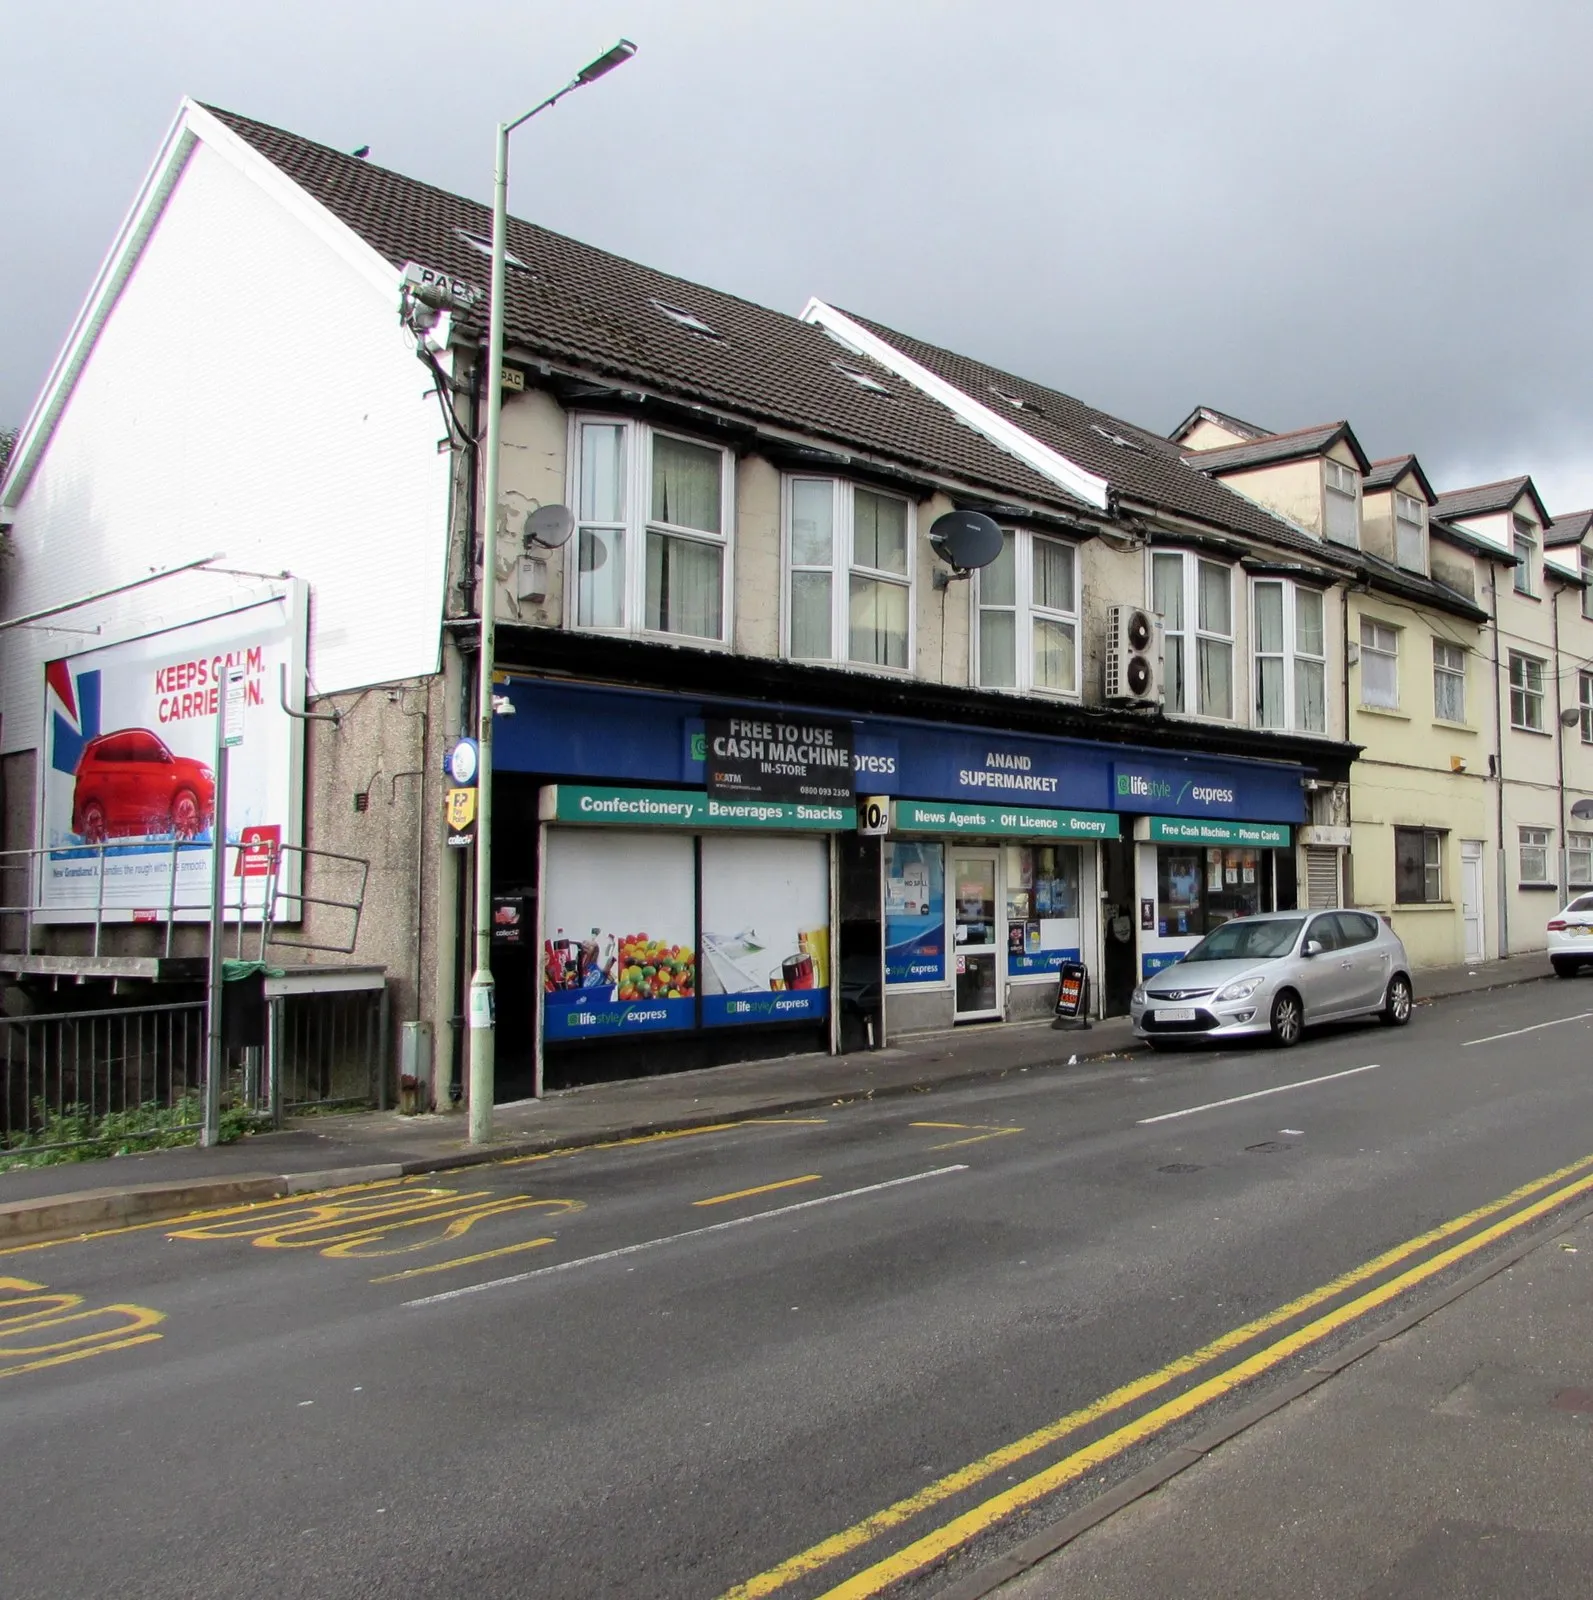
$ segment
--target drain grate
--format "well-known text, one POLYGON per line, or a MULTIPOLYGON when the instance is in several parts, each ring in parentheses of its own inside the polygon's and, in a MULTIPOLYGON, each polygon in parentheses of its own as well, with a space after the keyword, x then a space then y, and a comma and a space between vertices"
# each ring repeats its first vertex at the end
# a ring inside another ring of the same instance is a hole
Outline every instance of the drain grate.
POLYGON ((1186 1174, 1196 1172, 1203 1169, 1201 1165, 1184 1162, 1174 1162, 1158 1167, 1159 1172, 1171 1174, 1186 1174))
POLYGON ((1286 1150, 1292 1147, 1289 1143, 1273 1140, 1269 1140, 1245 1146, 1246 1151, 1252 1153, 1271 1153, 1286 1150))

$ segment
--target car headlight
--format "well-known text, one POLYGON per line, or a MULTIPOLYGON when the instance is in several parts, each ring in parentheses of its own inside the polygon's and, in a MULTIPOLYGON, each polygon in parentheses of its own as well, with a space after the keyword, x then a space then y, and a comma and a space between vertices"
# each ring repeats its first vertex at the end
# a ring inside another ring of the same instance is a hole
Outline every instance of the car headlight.
POLYGON ((1220 990, 1214 998, 1219 1003, 1247 1001, 1262 985, 1265 979, 1258 977, 1236 982, 1220 990))
POLYGON ((1131 997, 1131 1006, 1143 1006, 1147 1000, 1146 991, 1143 985, 1134 987, 1131 997))

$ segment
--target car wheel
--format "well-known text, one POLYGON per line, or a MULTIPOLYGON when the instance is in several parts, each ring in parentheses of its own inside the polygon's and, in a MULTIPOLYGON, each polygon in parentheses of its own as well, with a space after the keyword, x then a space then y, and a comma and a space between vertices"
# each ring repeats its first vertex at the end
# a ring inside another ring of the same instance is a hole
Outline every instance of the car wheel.
POLYGON ((1404 1026, 1410 1019, 1413 1002, 1412 988, 1408 979, 1402 974, 1396 974, 1390 980, 1379 1020, 1390 1026, 1404 1026))
POLYGON ((172 801, 170 816, 171 831, 178 837, 186 839, 195 837, 200 831, 201 823, 199 802, 193 792, 185 789, 177 792, 172 801))
POLYGON ((1272 1039, 1279 1048, 1291 1048, 1299 1042, 1303 1027, 1303 1011, 1300 999, 1292 990, 1284 990, 1278 994, 1273 1003, 1270 1021, 1272 1039))
POLYGON ((103 843, 107 836, 107 826, 104 808, 98 800, 88 800, 80 809, 81 837, 87 842, 93 844, 103 843))
POLYGON ((1581 963, 1577 959, 1562 957, 1551 958, 1553 967, 1557 976, 1563 979, 1570 979, 1576 975, 1581 963))

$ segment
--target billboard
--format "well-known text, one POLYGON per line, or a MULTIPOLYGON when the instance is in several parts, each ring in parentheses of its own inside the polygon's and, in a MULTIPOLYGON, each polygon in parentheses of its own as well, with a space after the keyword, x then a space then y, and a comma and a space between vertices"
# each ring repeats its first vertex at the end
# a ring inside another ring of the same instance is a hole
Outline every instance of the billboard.
MULTIPOLYGON (((168 910, 191 921, 208 917, 211 844, 216 835, 215 773, 217 726, 227 668, 244 670, 244 739, 229 751, 229 794, 223 834, 228 849, 227 900, 259 912, 269 878, 258 868, 263 842, 302 843, 302 723, 282 708, 280 687, 285 666, 289 707, 302 710, 306 614, 305 586, 295 581, 284 595, 185 625, 47 662, 38 803, 40 921, 92 921, 101 905, 108 920, 163 920, 168 910)), ((297 891, 300 859, 292 852, 282 859, 280 887, 289 896, 297 891)))

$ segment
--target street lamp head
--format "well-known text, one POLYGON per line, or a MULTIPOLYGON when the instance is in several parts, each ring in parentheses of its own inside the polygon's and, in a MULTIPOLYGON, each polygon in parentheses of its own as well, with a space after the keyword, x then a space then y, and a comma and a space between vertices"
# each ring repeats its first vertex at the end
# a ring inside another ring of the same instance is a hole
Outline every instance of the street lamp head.
POLYGON ((583 86, 592 82, 619 66, 636 53, 637 46, 623 37, 616 45, 582 69, 576 76, 575 83, 583 86))

